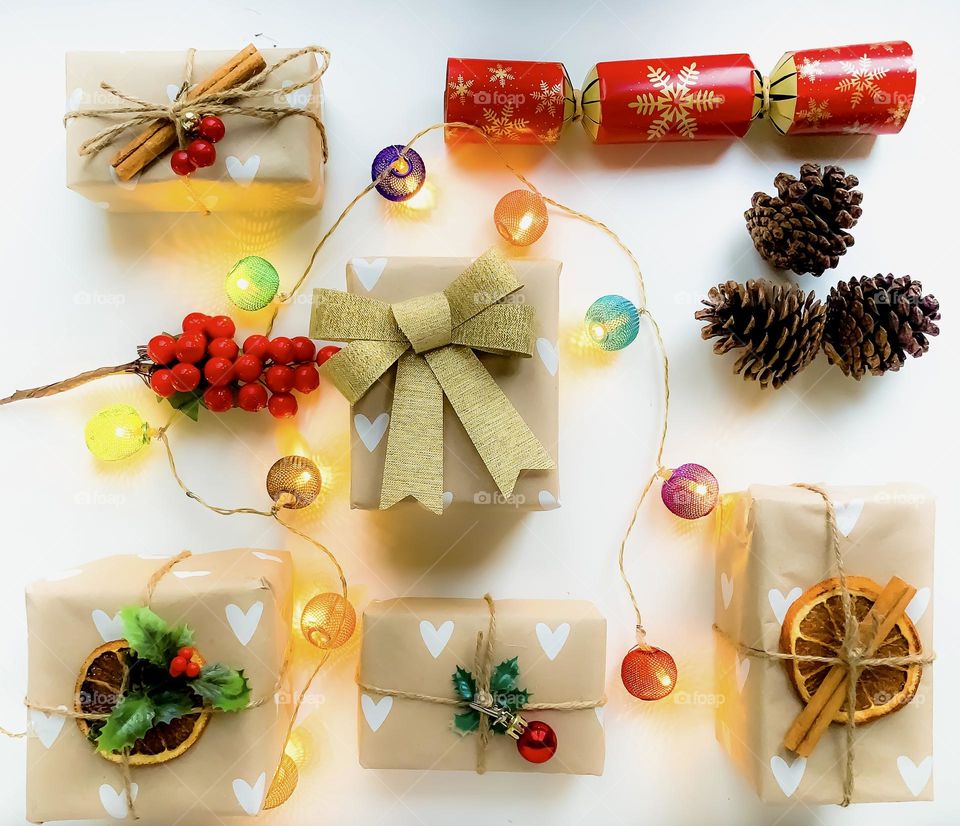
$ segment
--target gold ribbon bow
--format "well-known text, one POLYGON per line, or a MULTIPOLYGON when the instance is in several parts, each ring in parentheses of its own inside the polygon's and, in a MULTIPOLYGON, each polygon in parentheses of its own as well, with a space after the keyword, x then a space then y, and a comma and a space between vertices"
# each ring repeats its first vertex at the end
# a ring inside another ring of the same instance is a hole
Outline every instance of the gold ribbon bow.
POLYGON ((500 303, 523 287, 510 265, 495 251, 485 252, 442 291, 392 304, 350 293, 327 289, 315 289, 310 329, 311 338, 349 343, 323 365, 322 371, 353 405, 396 362, 397 369, 379 508, 385 510, 410 495, 436 514, 443 513, 443 395, 447 397, 502 495, 511 496, 521 469, 553 469, 554 462, 473 351, 510 356, 531 357, 533 344, 534 307, 520 302, 500 303))

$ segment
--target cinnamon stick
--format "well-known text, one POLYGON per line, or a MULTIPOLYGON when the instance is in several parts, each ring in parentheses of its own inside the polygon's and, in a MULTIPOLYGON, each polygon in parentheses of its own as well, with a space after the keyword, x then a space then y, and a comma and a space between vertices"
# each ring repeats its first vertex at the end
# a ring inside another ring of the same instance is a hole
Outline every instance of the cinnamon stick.
MULTIPOLYGON (((172 147, 177 139, 176 129, 170 121, 158 120, 149 124, 136 136, 117 152, 111 163, 119 180, 127 181, 172 147)), ((266 66, 263 56, 253 44, 249 44, 220 67, 215 72, 186 93, 186 99, 191 100, 205 93, 225 91, 241 84, 263 71, 266 66)))
MULTIPOLYGON (((801 756, 809 756, 847 698, 847 681, 850 669, 840 664, 834 664, 818 689, 797 717, 784 738, 784 746, 801 756)), ((888 635, 916 593, 916 589, 894 575, 890 580, 858 627, 859 641, 865 656, 872 656, 888 635)))

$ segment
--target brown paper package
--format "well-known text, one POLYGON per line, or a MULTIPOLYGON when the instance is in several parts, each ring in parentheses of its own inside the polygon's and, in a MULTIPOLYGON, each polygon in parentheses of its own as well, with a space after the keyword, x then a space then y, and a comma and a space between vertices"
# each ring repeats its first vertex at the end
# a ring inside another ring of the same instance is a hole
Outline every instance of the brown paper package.
MULTIPOLYGON (((195 555, 178 564, 156 587, 152 609, 169 622, 183 622, 194 628, 197 646, 207 660, 243 669, 250 682, 252 702, 275 691, 290 640, 292 565, 287 552, 239 549, 195 555)), ((176 759, 160 765, 131 768, 132 783, 136 785, 135 812, 146 822, 195 822, 258 812, 281 757, 292 704, 269 702, 258 708, 213 716, 197 743, 176 759)), ((133 556, 107 557, 30 585, 26 593, 28 632, 28 698, 34 705, 73 708, 76 678, 88 654, 104 642, 121 638, 115 612, 130 604, 143 604, 145 585, 164 559, 133 556)), ((80 732, 74 720, 31 712, 27 753, 27 818, 33 822, 72 819, 118 819, 128 815, 121 767, 98 756, 80 732)), ((290 694, 285 680, 281 693, 290 694)))
MULTIPOLYGON (((535 352, 531 358, 507 357, 477 353, 481 361, 558 466, 559 369, 557 332, 558 328, 560 261, 538 259, 509 259, 524 288, 510 299, 531 302, 535 308, 535 352)), ((469 504, 492 505, 523 510, 547 510, 559 507, 559 470, 522 470, 512 496, 503 498, 460 421, 445 398, 444 403, 444 510, 469 504)), ((390 257, 386 258, 355 258, 347 263, 346 290, 390 303, 442 290, 474 260, 467 258, 390 257)), ((395 369, 390 369, 352 409, 351 507, 362 509, 378 509, 387 442, 386 433, 393 395, 395 369)), ((420 507, 417 503, 407 499, 395 507, 420 507)))
MULTIPOLYGON (((729 639, 769 651, 778 651, 781 619, 792 601, 808 588, 837 573, 828 555, 825 504, 818 494, 794 487, 752 486, 745 492, 723 496, 717 566, 716 623, 725 634, 717 634, 716 667, 718 708, 716 715, 716 738, 764 802, 838 803, 842 798, 845 732, 842 726, 832 724, 811 756, 805 760, 784 749, 782 739, 802 706, 781 663, 741 656, 729 639)), ((827 488, 835 504, 846 573, 867 576, 882 585, 895 574, 919 589, 909 611, 928 655, 933 654, 933 601, 934 502, 929 492, 915 485, 895 484, 885 486, 827 488)), ((856 729, 853 803, 933 799, 932 758, 933 664, 924 666, 918 694, 905 708, 856 729)))
MULTIPOLYGON (((457 665, 473 672, 477 632, 487 633, 489 614, 484 599, 407 598, 372 602, 364 613, 359 683, 434 696, 454 696, 451 679, 457 665)), ((604 696, 606 620, 590 602, 567 600, 497 600, 496 607, 496 642, 492 664, 518 656, 519 686, 531 692, 531 702, 550 703, 599 700, 604 696)), ((457 708, 408 698, 383 696, 360 688, 358 721, 360 764, 369 769, 476 770, 477 736, 457 734, 452 725, 457 708)), ((550 710, 523 712, 525 719, 541 719, 556 731, 559 747, 554 758, 537 766, 519 757, 514 740, 499 734, 492 736, 486 755, 486 770, 499 771, 601 775, 604 763, 604 734, 601 715, 593 708, 566 711, 550 710)))
MULTIPOLYGON (((213 166, 192 172, 188 185, 171 171, 168 153, 154 161, 141 174, 126 182, 118 181, 110 164, 115 154, 140 127, 133 128, 95 155, 79 156, 78 146, 102 129, 119 121, 115 118, 71 118, 66 125, 66 186, 112 212, 195 212, 205 208, 213 212, 318 209, 322 204, 324 189, 324 165, 320 131, 309 116, 290 116, 272 124, 249 116, 225 115, 226 136, 217 145, 217 161, 213 166)), ((183 82, 186 54, 186 50, 157 52, 68 52, 66 56, 66 90, 68 110, 101 109, 123 104, 99 88, 105 81, 122 92, 151 102, 166 103, 183 82)), ((247 99, 243 105, 294 105, 321 114, 322 88, 319 80, 310 86, 279 96, 279 101, 260 97, 247 99)), ((309 53, 277 69, 264 82, 266 88, 276 88, 306 79, 317 70, 316 56, 309 53)), ((230 58, 236 51, 196 51, 193 78, 202 80, 230 58)), ((269 67, 295 50, 290 49, 262 49, 261 54, 269 67)))

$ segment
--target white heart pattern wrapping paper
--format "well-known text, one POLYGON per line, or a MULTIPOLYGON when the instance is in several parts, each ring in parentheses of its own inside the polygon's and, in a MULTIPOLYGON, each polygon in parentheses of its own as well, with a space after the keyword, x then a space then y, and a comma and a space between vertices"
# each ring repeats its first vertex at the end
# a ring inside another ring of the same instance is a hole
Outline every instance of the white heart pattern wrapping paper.
MULTIPOLYGON (((465 708, 401 695, 405 693, 454 699, 452 676, 459 666, 473 673, 478 633, 488 634, 490 615, 485 599, 404 598, 370 603, 364 613, 360 663, 358 728, 360 761, 365 768, 387 769, 476 770, 477 736, 455 732, 452 717, 465 708), (376 690, 399 691, 400 695, 380 693, 376 690)), ((516 656, 519 675, 516 688, 530 691, 532 702, 548 704, 583 702, 586 707, 568 710, 550 709, 522 712, 526 720, 540 719, 555 729, 560 745, 556 757, 538 766, 521 759, 511 738, 497 734, 491 738, 485 757, 487 771, 542 772, 597 775, 603 772, 604 752, 602 709, 605 675, 606 621, 591 603, 572 600, 495 600, 496 629, 492 667, 516 656)))
MULTIPOLYGON (((253 702, 267 697, 265 704, 234 714, 214 714, 197 742, 174 760, 155 766, 131 767, 135 812, 129 811, 121 766, 98 756, 73 719, 36 709, 29 710, 31 736, 27 740, 27 818, 34 822, 108 818, 133 820, 134 814, 147 822, 207 820, 258 812, 283 750, 292 705, 271 702, 276 688, 289 693, 290 685, 283 667, 291 634, 292 566, 288 552, 239 549, 192 555, 177 564, 157 585, 150 607, 163 618, 191 626, 197 648, 208 662, 219 662, 244 671, 250 682, 253 702)), ((86 564, 76 576, 37 582, 27 588, 28 652, 28 701, 40 707, 73 709, 78 674, 90 653, 106 642, 123 638, 117 612, 125 606, 143 604, 147 583, 169 557, 115 556, 86 564)))
MULTIPOLYGON (((721 520, 716 565, 720 588, 716 604, 717 650, 715 661, 717 685, 716 737, 764 802, 801 801, 806 804, 838 803, 842 800, 845 730, 834 722, 806 760, 783 747, 784 734, 803 707, 782 662, 748 655, 734 644, 778 653, 782 621, 791 604, 807 590, 837 573, 828 543, 825 501, 816 493, 793 486, 753 486, 745 492, 725 495, 718 511, 721 520)), ((870 578, 882 586, 895 574, 918 589, 908 609, 927 655, 933 654, 933 574, 934 502, 928 491, 913 485, 888 485, 880 487, 826 487, 836 507, 839 542, 846 574, 870 578)), ((933 664, 924 665, 917 696, 906 706, 855 730, 853 803, 932 799, 933 664)))

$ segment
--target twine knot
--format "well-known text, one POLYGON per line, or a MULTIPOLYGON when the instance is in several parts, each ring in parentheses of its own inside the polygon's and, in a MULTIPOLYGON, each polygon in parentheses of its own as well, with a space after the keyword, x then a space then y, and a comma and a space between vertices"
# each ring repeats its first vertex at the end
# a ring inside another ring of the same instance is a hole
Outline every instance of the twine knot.
POLYGON ((106 127, 82 143, 77 150, 81 156, 94 155, 117 140, 121 134, 131 128, 159 120, 168 122, 175 128, 180 147, 186 146, 187 134, 183 116, 188 112, 196 111, 205 115, 239 115, 257 118, 272 124, 289 116, 309 117, 320 131, 324 162, 329 157, 325 129, 319 114, 304 107, 288 105, 281 106, 264 104, 242 106, 238 104, 255 97, 262 98, 279 97, 312 85, 322 77, 329 66, 330 52, 319 46, 307 46, 288 55, 237 86, 220 91, 205 92, 188 99, 186 93, 192 85, 196 50, 192 48, 187 51, 183 83, 173 101, 162 103, 145 100, 121 91, 105 81, 100 83, 100 88, 127 105, 86 109, 68 112, 64 117, 64 124, 75 118, 122 117, 121 121, 106 127), (273 88, 260 88, 265 80, 280 67, 304 54, 318 54, 321 58, 321 65, 309 77, 289 85, 273 88))

